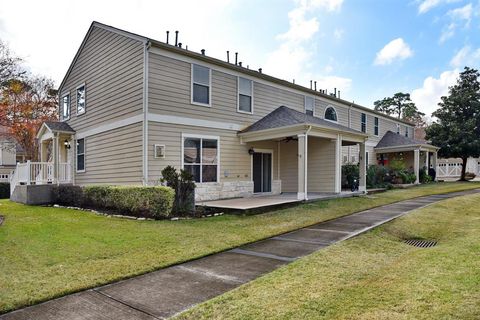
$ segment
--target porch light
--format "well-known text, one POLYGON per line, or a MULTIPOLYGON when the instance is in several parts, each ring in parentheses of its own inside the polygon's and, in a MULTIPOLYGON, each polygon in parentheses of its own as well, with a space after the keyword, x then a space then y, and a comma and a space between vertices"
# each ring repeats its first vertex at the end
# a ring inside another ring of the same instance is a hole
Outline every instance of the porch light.
POLYGON ((70 142, 67 140, 65 140, 64 143, 64 145, 66 149, 70 149, 71 147, 70 142))
POLYGON ((249 155, 253 155, 255 152, 253 148, 250 148, 248 151, 249 155))

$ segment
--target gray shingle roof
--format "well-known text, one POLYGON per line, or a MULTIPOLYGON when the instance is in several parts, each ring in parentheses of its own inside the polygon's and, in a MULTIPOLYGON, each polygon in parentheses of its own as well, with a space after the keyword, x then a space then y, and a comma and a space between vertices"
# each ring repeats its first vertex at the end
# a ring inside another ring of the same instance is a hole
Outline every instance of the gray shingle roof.
POLYGON ((375 148, 380 148, 393 147, 411 145, 428 145, 428 142, 413 139, 400 134, 395 133, 391 131, 387 131, 380 141, 378 143, 375 148))
POLYGON ((75 133, 75 129, 74 131, 66 122, 46 121, 45 124, 50 130, 55 131, 70 132, 75 133))
POLYGON ((333 122, 306 114, 292 109, 285 106, 281 106, 276 109, 241 132, 243 133, 283 127, 288 126, 304 124, 307 125, 317 125, 341 131, 346 131, 352 133, 364 135, 364 133, 333 122))

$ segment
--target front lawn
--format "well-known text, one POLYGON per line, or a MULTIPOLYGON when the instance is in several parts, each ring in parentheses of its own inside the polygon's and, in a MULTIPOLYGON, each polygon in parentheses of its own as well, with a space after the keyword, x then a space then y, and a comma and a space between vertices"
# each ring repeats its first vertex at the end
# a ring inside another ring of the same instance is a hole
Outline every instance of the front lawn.
POLYGON ((176 221, 137 221, 99 216, 86 212, 57 208, 19 205, 6 200, 0 200, 0 214, 6 216, 0 232, 0 313, 65 294, 96 286, 216 252, 357 211, 418 196, 478 188, 480 183, 464 183, 444 183, 422 186, 404 190, 395 190, 370 197, 339 199, 306 204, 296 207, 255 216, 222 216, 204 219, 176 221))
POLYGON ((444 201, 416 211, 355 238, 339 243, 308 256, 241 287, 194 308, 178 317, 184 319, 386 319, 480 319, 480 205, 480 195, 471 195, 444 201), (438 241, 437 247, 419 249, 408 245, 402 241, 409 238, 433 239, 438 241))

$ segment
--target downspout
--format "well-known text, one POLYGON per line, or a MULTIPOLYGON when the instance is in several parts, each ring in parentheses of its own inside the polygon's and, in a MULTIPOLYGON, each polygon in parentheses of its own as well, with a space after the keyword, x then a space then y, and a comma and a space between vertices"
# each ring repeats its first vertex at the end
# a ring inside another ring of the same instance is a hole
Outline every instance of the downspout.
POLYGON ((149 62, 149 51, 151 44, 148 39, 144 44, 144 57, 143 80, 143 140, 143 159, 142 163, 143 169, 143 176, 142 181, 144 186, 148 185, 148 91, 148 86, 149 68, 148 70, 149 62))
POLYGON ((304 199, 305 201, 308 200, 307 180, 308 174, 308 134, 311 130, 312 128, 311 124, 305 132, 305 144, 304 148, 305 152, 304 163, 304 199))

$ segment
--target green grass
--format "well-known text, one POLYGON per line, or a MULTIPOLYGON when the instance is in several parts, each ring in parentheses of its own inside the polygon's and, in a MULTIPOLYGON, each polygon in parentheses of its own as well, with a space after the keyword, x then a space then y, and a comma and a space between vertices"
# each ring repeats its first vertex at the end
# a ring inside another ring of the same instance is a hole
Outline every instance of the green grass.
POLYGON ((480 183, 445 183, 416 187, 411 189, 391 191, 370 197, 341 199, 306 204, 296 207, 255 216, 222 216, 204 219, 176 221, 137 221, 99 216, 86 212, 57 208, 19 205, 6 200, 0 201, 0 214, 5 215, 5 222, 0 228, 0 313, 55 297, 150 271, 284 232, 364 209, 422 195, 455 191, 480 187, 480 183))
POLYGON ((243 286, 196 307, 177 317, 183 319, 379 319, 480 319, 480 195, 472 195, 443 201, 416 211, 355 238, 334 245, 297 261, 243 286), (404 244, 403 239, 419 238, 439 240, 439 245, 424 250, 404 244))

